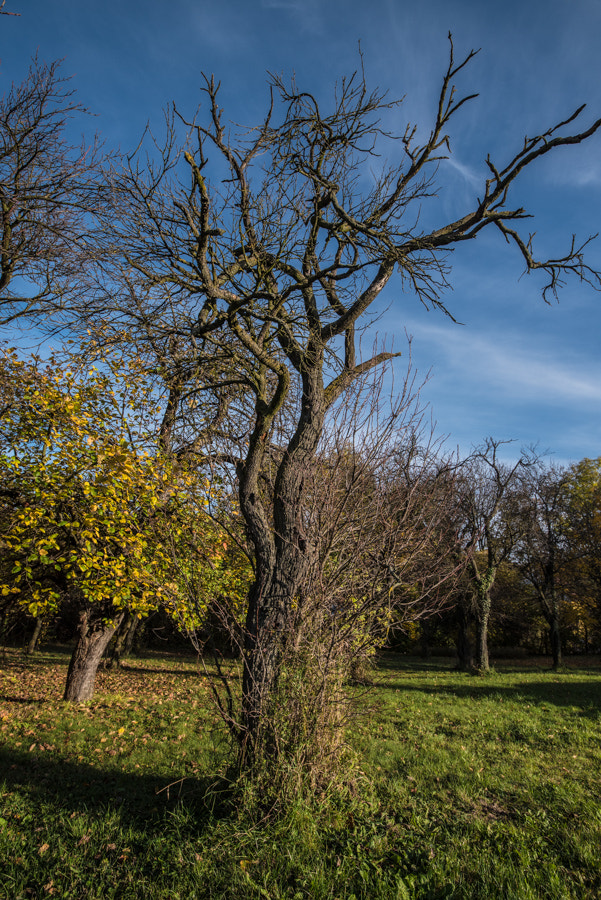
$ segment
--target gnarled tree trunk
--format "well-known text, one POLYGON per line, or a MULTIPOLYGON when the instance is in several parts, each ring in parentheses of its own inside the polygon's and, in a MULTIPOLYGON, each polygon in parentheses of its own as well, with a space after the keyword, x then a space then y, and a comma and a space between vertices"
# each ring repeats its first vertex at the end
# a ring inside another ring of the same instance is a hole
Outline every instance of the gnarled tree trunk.
POLYGON ((120 613, 107 625, 105 620, 93 612, 92 608, 88 607, 80 611, 77 640, 69 666, 64 696, 65 701, 83 702, 91 699, 94 694, 96 674, 101 659, 113 635, 123 619, 124 613, 120 613))
POLYGON ((314 557, 311 536, 306 534, 301 520, 305 480, 311 471, 316 449, 323 429, 326 405, 321 369, 321 353, 317 352, 319 363, 303 372, 303 396, 299 424, 285 452, 275 480, 273 503, 274 522, 272 526, 259 500, 258 477, 264 439, 258 436, 264 429, 264 422, 255 431, 257 454, 250 453, 240 479, 240 500, 248 531, 255 547, 256 569, 255 581, 250 593, 245 636, 242 712, 243 743, 242 760, 244 765, 252 764, 252 758, 262 751, 272 752, 269 707, 276 698, 282 658, 287 638, 294 637, 291 630, 294 603, 300 604, 314 557))

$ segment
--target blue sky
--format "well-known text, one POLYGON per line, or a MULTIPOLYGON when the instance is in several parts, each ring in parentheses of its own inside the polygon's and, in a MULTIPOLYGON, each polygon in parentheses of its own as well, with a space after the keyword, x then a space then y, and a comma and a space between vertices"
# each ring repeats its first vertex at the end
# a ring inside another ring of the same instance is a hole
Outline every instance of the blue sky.
MULTIPOLYGON (((170 0, 105 0, 101 3, 72 0, 8 0, 5 8, 21 17, 0 16, 0 75, 4 90, 24 77, 31 56, 37 52, 46 61, 64 57, 64 74, 71 75, 80 100, 95 116, 73 127, 99 132, 109 146, 134 147, 147 121, 161 124, 161 109, 173 99, 184 112, 193 112, 200 101, 201 72, 214 73, 222 82, 221 101, 230 119, 253 125, 265 111, 267 71, 296 75, 298 85, 327 101, 335 81, 357 68, 360 42, 368 82, 406 99, 386 124, 403 131, 408 120, 427 130, 447 59, 449 30, 453 33, 457 56, 477 47, 482 50, 460 79, 460 88, 481 95, 460 113, 452 133, 453 161, 440 164, 441 195, 431 214, 440 224, 462 214, 478 194, 487 153, 501 164, 518 150, 525 135, 538 134, 586 102, 583 125, 601 116, 601 3, 597 0, 507 0, 502 4, 478 0, 236 0, 170 0)), ((395 347, 403 349, 405 328, 413 337, 413 359, 421 374, 431 376, 421 395, 429 402, 439 430, 465 451, 488 435, 548 449, 560 463, 601 454, 601 295, 571 280, 560 294, 560 303, 547 307, 540 298, 541 279, 523 274, 521 258, 496 235, 484 233, 481 239, 455 252, 447 305, 462 325, 422 308, 411 295, 389 287, 385 299, 386 309, 376 326, 380 335, 395 336, 395 347)), ((564 253, 573 232, 583 239, 601 230, 601 138, 600 134, 587 143, 545 159, 523 178, 513 195, 536 216, 531 225, 540 257, 564 253)), ((600 239, 589 249, 588 262, 601 269, 600 239)))

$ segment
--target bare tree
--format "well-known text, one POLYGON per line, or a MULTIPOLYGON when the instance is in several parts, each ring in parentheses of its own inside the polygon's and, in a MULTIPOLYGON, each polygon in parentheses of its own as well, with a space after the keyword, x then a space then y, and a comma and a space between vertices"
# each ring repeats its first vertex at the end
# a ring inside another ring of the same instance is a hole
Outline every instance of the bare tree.
MULTIPOLYGON (((306 520, 307 530, 317 535, 317 562, 311 586, 311 598, 336 619, 338 636, 346 629, 354 663, 359 662, 385 641, 391 622, 397 626, 429 616, 447 599, 448 583, 457 570, 458 537, 452 512, 456 496, 453 474, 457 470, 440 456, 440 443, 425 418, 411 369, 390 405, 382 402, 381 381, 386 370, 351 385, 329 419, 318 450, 315 486, 307 490, 306 497, 311 503, 306 520)), ((300 634, 305 626, 305 613, 303 609, 294 631, 300 634)))
POLYGON ((531 238, 519 230, 527 211, 509 203, 509 188, 534 161, 562 146, 580 143, 600 129, 601 119, 580 131, 568 130, 583 110, 524 142, 506 165, 487 160, 489 172, 476 202, 458 219, 426 232, 419 226, 419 205, 432 200, 438 161, 450 153, 450 123, 474 94, 459 96, 454 82, 475 54, 456 62, 452 46, 429 136, 421 145, 412 126, 399 136, 386 133, 380 118, 397 105, 378 92, 369 92, 361 72, 341 82, 330 110, 324 111, 314 96, 273 77, 271 101, 263 124, 244 133, 224 123, 215 80, 206 80, 207 112, 189 123, 186 146, 177 144, 178 116, 170 114, 165 144, 152 144, 146 156, 141 147, 114 176, 114 211, 104 225, 104 299, 100 301, 98 285, 87 309, 78 311, 93 325, 102 321, 105 335, 126 335, 152 354, 163 354, 163 365, 198 378, 203 388, 220 393, 234 385, 238 392, 235 418, 230 410, 230 428, 238 438, 235 451, 222 428, 208 448, 237 469, 239 502, 254 560, 255 580, 249 596, 245 631, 241 757, 247 763, 273 744, 270 722, 297 599, 307 594, 322 537, 305 515, 315 475, 315 463, 328 414, 354 382, 396 356, 386 349, 362 359, 357 341, 369 310, 398 273, 400 286, 427 305, 446 311, 442 297, 448 274, 447 251, 494 225, 521 255, 528 270, 544 271, 543 295, 553 292, 570 273, 598 288, 600 275, 586 265, 581 247, 573 243, 564 256, 542 261, 535 256, 531 238), (374 175, 370 165, 387 146, 397 160, 374 175), (179 345, 177 364, 164 350, 175 337, 179 345), (265 491, 265 473, 269 472, 273 489, 265 491))
POLYGON ((532 452, 522 454, 516 462, 507 464, 501 461, 499 452, 507 443, 489 437, 466 462, 464 470, 464 481, 460 502, 465 524, 464 529, 465 546, 468 557, 468 569, 473 587, 477 624, 476 649, 474 665, 478 671, 485 672, 489 669, 488 631, 491 609, 491 593, 499 567, 510 557, 516 547, 524 526, 517 513, 520 479, 524 471, 535 464, 536 458, 532 452))
POLYGON ((24 83, 13 86, 0 102, 0 323, 5 325, 27 314, 43 315, 54 308, 64 306, 76 288, 81 289, 80 275, 87 255, 84 250, 88 228, 85 217, 102 202, 98 179, 100 158, 98 147, 73 147, 65 137, 68 120, 85 111, 76 101, 66 79, 60 76, 59 63, 46 64, 34 59, 24 83))

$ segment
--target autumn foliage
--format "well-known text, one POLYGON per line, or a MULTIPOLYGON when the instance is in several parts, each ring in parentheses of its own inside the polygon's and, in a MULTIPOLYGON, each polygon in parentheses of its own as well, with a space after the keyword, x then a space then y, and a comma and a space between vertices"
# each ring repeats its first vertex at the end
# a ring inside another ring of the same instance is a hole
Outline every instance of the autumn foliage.
POLYGON ((14 351, 6 351, 1 361, 3 405, 0 421, 0 476, 2 481, 0 519, 3 560, 0 570, 2 596, 39 617, 57 612, 61 604, 70 603, 85 620, 87 635, 92 627, 110 637, 125 610, 144 617, 161 605, 189 629, 198 625, 212 597, 226 586, 231 589, 240 569, 223 566, 229 544, 207 513, 209 483, 189 468, 157 452, 153 445, 152 414, 156 405, 134 361, 123 370, 105 360, 103 372, 93 367, 82 373, 52 360, 42 368, 39 360, 22 361, 14 351))

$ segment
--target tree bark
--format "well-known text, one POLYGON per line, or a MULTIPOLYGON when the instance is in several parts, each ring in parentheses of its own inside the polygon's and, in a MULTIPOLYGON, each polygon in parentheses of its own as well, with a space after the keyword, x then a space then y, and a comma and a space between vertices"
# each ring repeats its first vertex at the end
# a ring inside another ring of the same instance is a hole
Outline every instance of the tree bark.
POLYGON ((41 633, 43 625, 43 618, 39 615, 35 620, 35 626, 27 647, 26 654, 29 655, 33 654, 36 651, 41 633))
POLYGON ((242 711, 242 765, 249 766, 261 750, 271 754, 270 705, 276 698, 282 658, 288 636, 293 637, 291 626, 294 602, 300 608, 314 558, 312 540, 305 532, 302 521, 304 484, 311 471, 316 449, 322 432, 326 408, 321 368, 323 351, 315 351, 316 357, 303 373, 303 393, 298 426, 284 454, 275 480, 273 502, 274 521, 271 525, 259 499, 258 473, 261 460, 258 454, 254 457, 249 454, 240 481, 241 508, 249 534, 254 544, 256 564, 255 581, 250 593, 245 636, 242 711))
POLYGON ((115 641, 110 653, 110 657, 106 664, 107 669, 115 666, 119 668, 121 664, 121 660, 129 655, 135 634, 135 632, 139 619, 136 615, 127 612, 115 634, 115 641))
POLYGON ((489 672, 488 629, 491 607, 491 600, 489 591, 487 591, 480 596, 478 615, 476 643, 475 668, 479 672, 489 672))
POLYGON ((92 699, 94 694, 96 674, 102 656, 112 636, 122 620, 124 613, 119 614, 108 626, 101 618, 93 617, 92 610, 88 608, 80 611, 77 641, 69 665, 64 696, 65 701, 81 702, 92 699))
POLYGON ((546 568, 544 582, 535 585, 543 614, 549 627, 548 639, 552 658, 552 668, 555 672, 562 664, 562 649, 560 619, 560 601, 555 583, 555 576, 554 555, 551 555, 546 568))

